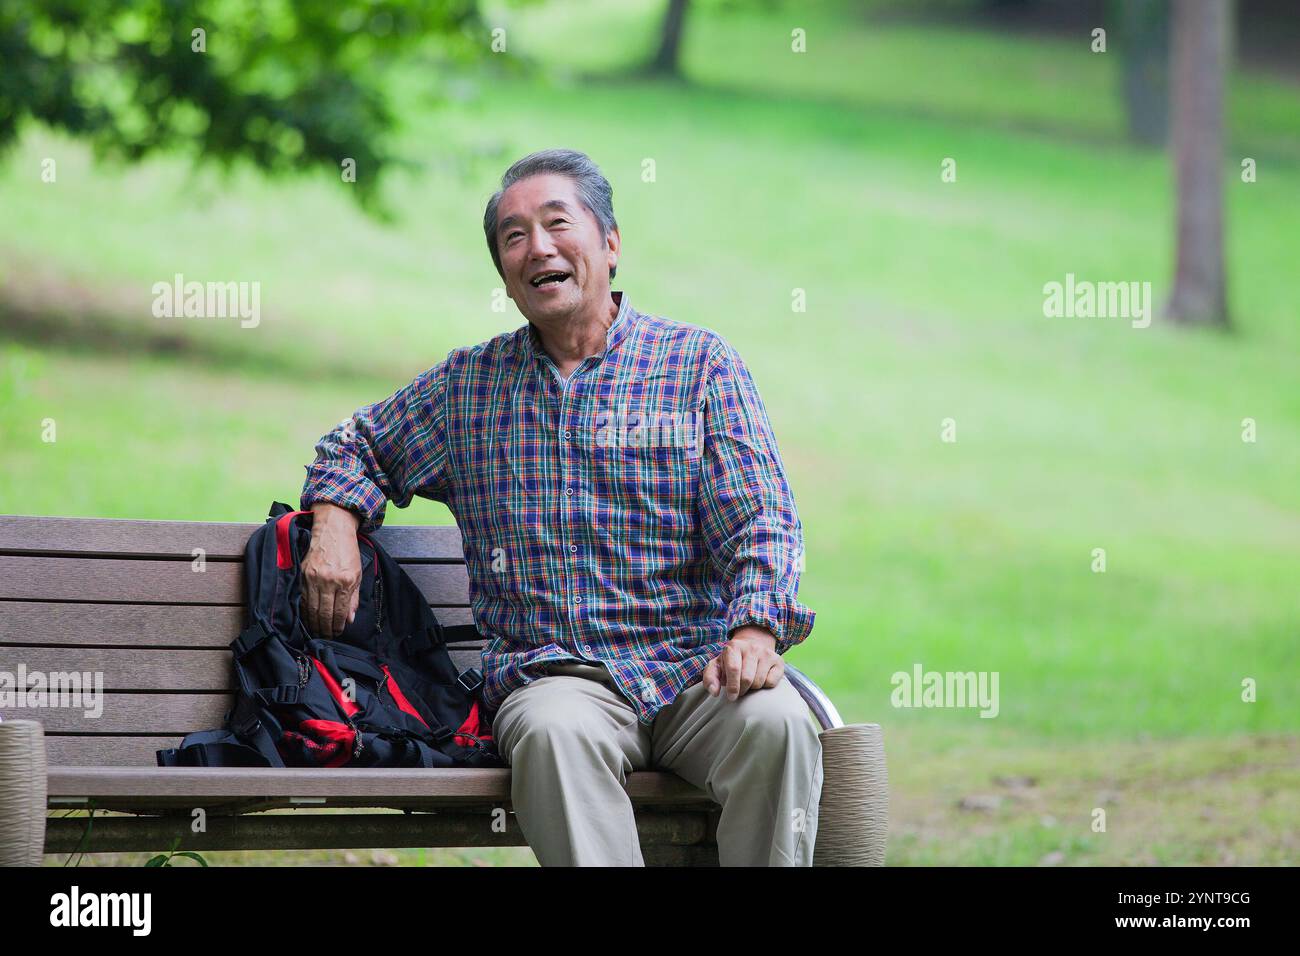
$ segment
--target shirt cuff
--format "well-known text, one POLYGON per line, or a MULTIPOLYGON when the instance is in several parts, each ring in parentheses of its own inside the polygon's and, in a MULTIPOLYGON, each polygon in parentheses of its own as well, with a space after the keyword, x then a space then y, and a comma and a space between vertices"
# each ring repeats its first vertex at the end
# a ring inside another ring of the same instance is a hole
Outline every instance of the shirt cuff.
POLYGON ((387 501, 385 496, 374 483, 367 478, 326 465, 318 464, 306 466, 307 476, 300 500, 301 510, 310 510, 312 505, 317 502, 331 503, 348 509, 359 515, 362 521, 358 531, 369 532, 378 529, 383 523, 387 501))
POLYGON ((729 637, 736 628, 751 624, 766 628, 776 637, 776 653, 783 654, 791 647, 803 641, 812 630, 816 613, 784 592, 754 592, 740 596, 731 602, 726 615, 726 632, 729 637))

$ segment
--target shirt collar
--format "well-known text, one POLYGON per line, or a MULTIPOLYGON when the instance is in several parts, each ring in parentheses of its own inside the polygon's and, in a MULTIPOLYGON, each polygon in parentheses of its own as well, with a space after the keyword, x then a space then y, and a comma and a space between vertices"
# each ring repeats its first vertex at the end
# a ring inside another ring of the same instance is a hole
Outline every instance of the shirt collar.
MULTIPOLYGON (((606 348, 592 357, 603 357, 616 347, 630 331, 637 313, 632 307, 625 290, 611 291, 611 297, 618 305, 618 310, 614 319, 606 334, 606 348)), ((536 325, 529 320, 526 327, 527 336, 531 351, 534 357, 545 361, 553 365, 554 362, 544 348, 536 325)))

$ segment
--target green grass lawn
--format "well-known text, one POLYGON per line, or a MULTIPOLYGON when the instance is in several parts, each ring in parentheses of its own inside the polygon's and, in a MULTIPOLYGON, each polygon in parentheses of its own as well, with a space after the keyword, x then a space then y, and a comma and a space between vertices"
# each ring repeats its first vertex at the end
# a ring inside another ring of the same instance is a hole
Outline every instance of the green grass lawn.
MULTIPOLYGON (((1295 862, 1296 803, 1300 525, 1300 308, 1292 286, 1300 245, 1300 89, 1248 74, 1232 81, 1230 154, 1258 158, 1259 182, 1242 184, 1228 162, 1228 250, 1233 336, 1131 328, 1126 319, 1045 319, 1042 286, 1069 273, 1097 281, 1149 281, 1162 302, 1172 270, 1172 184, 1166 156, 1124 145, 1114 58, 1090 54, 1085 43, 831 18, 829 12, 725 16, 698 11, 687 31, 685 85, 581 78, 622 69, 643 52, 659 6, 631 3, 595 22, 588 2, 509 12, 511 47, 561 75, 466 78, 460 104, 439 113, 421 105, 437 81, 425 68, 403 73, 401 151, 427 163, 386 183, 394 224, 366 220, 340 185, 318 178, 273 183, 240 169, 229 183, 165 157, 128 170, 95 166, 82 146, 34 129, 0 168, 0 336, 16 327, 14 302, 69 345, 0 343, 0 511, 22 513, 256 521, 272 499, 295 501, 314 439, 358 405, 385 396, 458 345, 481 341, 524 320, 492 309, 495 275, 477 223, 504 165, 532 149, 565 144, 588 151, 611 178, 624 246, 617 282, 640 309, 720 330, 751 364, 777 432, 808 539, 802 598, 819 613, 814 635, 788 658, 823 684, 849 720, 884 724, 894 786, 892 860, 918 863, 1092 863, 1295 862), (150 285, 173 275, 262 281, 262 324, 149 318, 150 285), (891 674, 920 662, 928 670, 999 671, 1001 714, 891 708, 891 674), (1098 792, 1118 795, 1108 836, 1088 829, 1098 792), (997 810, 961 810, 962 796, 1000 794, 997 810), (46 155, 58 158, 59 182, 43 186, 34 172, 46 155), (789 53, 789 30, 808 30, 809 54, 789 53), (1001 795, 995 776, 1039 781, 1001 795), (1258 702, 1241 702, 1242 679, 1258 681, 1258 702), (943 158, 957 160, 957 182, 940 182, 943 158), (168 338, 180 353, 151 351, 150 336, 168 338), (1258 441, 1241 441, 1242 419, 1257 421, 1258 441), (806 290, 807 312, 791 311, 792 289, 806 290), (57 422, 57 442, 40 441, 45 418, 57 422), (952 418, 958 440, 941 442, 941 422, 952 418), (1106 573, 1091 570, 1095 548, 1106 549, 1106 573), (441 158, 470 157, 460 171, 441 158)), ((391 523, 449 522, 442 506, 419 501, 391 523)))

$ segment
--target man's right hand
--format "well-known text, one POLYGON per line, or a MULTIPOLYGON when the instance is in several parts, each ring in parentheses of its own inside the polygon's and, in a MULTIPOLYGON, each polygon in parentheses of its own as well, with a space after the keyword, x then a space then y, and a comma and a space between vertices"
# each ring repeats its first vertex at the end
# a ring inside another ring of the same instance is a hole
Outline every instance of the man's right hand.
POLYGON ((357 514, 345 508, 323 502, 312 505, 313 520, 310 546, 302 564, 302 610, 309 630, 318 637, 337 638, 354 617, 358 604, 362 569, 357 533, 361 520, 357 514))

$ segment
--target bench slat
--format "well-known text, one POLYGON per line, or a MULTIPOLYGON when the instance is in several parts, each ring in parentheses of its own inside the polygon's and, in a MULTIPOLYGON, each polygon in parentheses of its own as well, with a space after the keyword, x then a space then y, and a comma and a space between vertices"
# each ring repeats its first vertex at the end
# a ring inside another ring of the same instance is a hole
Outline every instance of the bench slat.
MULTIPOLYGON (((190 560, 158 560, 44 557, 0 555, 0 599, 187 604, 241 605, 242 563, 207 561, 202 572, 194 571, 190 560)), ((432 605, 468 605, 468 576, 464 564, 408 564, 404 568, 432 605)))
POLYGON ((155 735, 182 735, 196 731, 220 727, 226 712, 233 702, 233 695, 224 693, 178 694, 137 694, 104 692, 101 702, 101 714, 97 717, 86 717, 84 708, 6 709, 6 719, 31 719, 39 721, 44 727, 46 734, 65 733, 115 735, 145 733, 155 735))
POLYGON ((21 663, 27 671, 102 673, 103 691, 226 691, 233 688, 231 655, 228 649, 139 649, 127 647, 89 648, 26 647, 2 646, 0 650, 0 670, 16 672, 21 663))
MULTIPOLYGON (((237 606, 153 605, 0 601, 0 644, 86 645, 99 644, 226 648, 242 629, 243 609, 237 606)), ((470 625, 474 623, 470 607, 435 607, 431 608, 443 627, 470 625)))
POLYGON ((70 736, 48 735, 44 738, 48 765, 52 774, 59 767, 109 766, 127 768, 156 767, 156 750, 178 746, 182 735, 117 737, 111 736, 70 736))
POLYGON ((28 556, 0 556, 0 598, 24 600, 151 602, 178 604, 241 604, 241 566, 237 563, 208 561, 203 572, 193 571, 190 561, 40 557, 28 556))
POLYGON ((241 606, 144 605, 6 601, 0 603, 0 644, 25 643, 51 645, 109 644, 190 647, 227 647, 242 629, 244 612, 241 606))
MULTIPOLYGON (((179 795, 199 806, 202 798, 293 796, 369 796, 402 797, 443 796, 508 802, 510 797, 510 768, 467 769, 379 768, 270 769, 266 768, 130 768, 114 766, 80 767, 50 766, 48 796, 118 797, 179 795)), ((627 774, 626 791, 635 801, 655 803, 696 802, 709 797, 674 773, 663 771, 640 771, 627 774)))
MULTIPOLYGON (((21 663, 28 672, 87 672, 102 674, 104 692, 151 691, 229 691, 234 689, 231 653, 226 649, 61 648, 0 646, 0 670, 16 674, 21 663)), ((448 651, 459 670, 480 666, 481 653, 473 648, 455 648, 448 651)), ((41 710, 23 711, 40 719, 41 710)), ((195 725, 194 730, 206 728, 195 725)))
MULTIPOLYGON (((245 545, 260 523, 232 523, 12 516, 0 516, 0 553, 54 553, 67 555, 137 557, 165 555, 190 559, 193 548, 202 548, 209 559, 242 559, 245 545)), ((382 527, 373 535, 396 560, 464 560, 459 530, 455 525, 382 527)))

